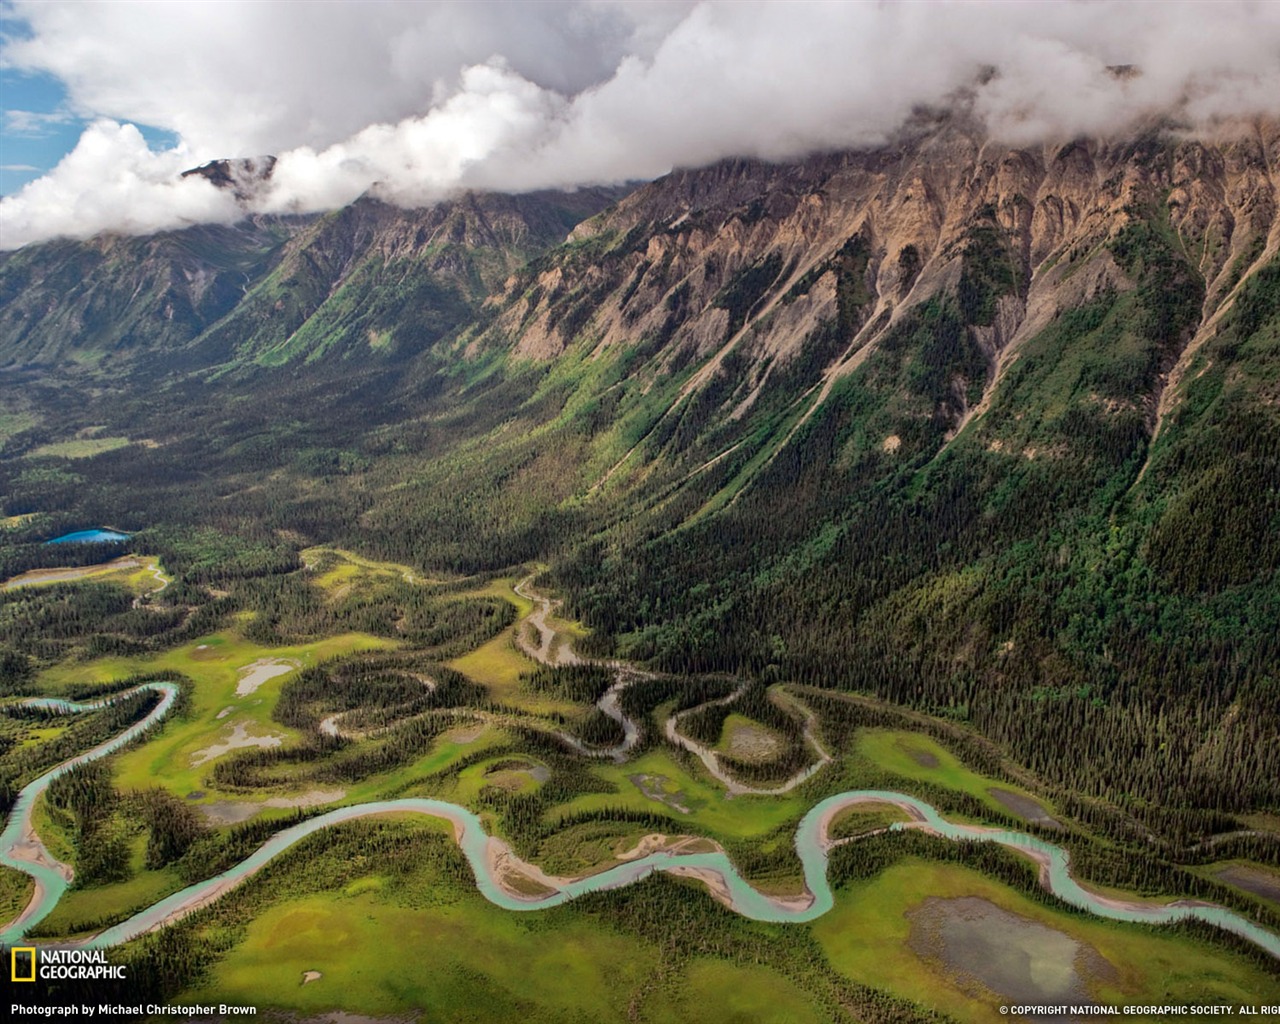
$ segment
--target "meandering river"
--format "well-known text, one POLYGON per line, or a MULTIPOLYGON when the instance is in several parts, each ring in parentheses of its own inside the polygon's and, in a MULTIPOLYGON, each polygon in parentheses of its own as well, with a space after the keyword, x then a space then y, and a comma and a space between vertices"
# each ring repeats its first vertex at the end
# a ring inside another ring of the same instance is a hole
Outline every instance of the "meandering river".
MULTIPOLYGON (((1191 900, 1157 906, 1110 899, 1085 890, 1071 875, 1066 850, 1025 833, 953 823, 927 803, 904 793, 860 789, 835 795, 818 803, 800 821, 795 840, 808 893, 807 898, 782 900, 754 890, 723 851, 690 853, 658 851, 586 877, 554 880, 550 893, 535 898, 507 889, 494 867, 493 840, 473 812, 445 801, 421 798, 386 800, 342 807, 279 831, 242 862, 222 874, 183 889, 78 944, 93 948, 112 947, 176 920, 219 897, 306 836, 341 823, 378 814, 417 813, 449 821, 485 899, 507 910, 526 911, 556 906, 588 893, 622 887, 658 871, 700 877, 721 901, 747 918, 779 923, 813 921, 831 909, 835 899, 827 878, 830 821, 843 809, 857 803, 878 802, 899 806, 913 819, 893 828, 920 828, 952 840, 993 842, 1028 855, 1040 864, 1042 885, 1066 902, 1107 919, 1155 924, 1198 919, 1250 940, 1280 960, 1280 937, 1226 908, 1191 900)), ((54 779, 76 766, 112 754, 161 720, 171 710, 179 690, 170 682, 152 682, 98 701, 81 703, 44 699, 29 700, 25 704, 68 713, 96 709, 148 689, 161 694, 159 704, 143 719, 115 737, 55 767, 22 789, 0 839, 0 861, 34 878, 36 890, 26 910, 0 933, 0 944, 13 945, 54 908, 70 883, 71 871, 52 856, 32 828, 33 805, 54 779)))

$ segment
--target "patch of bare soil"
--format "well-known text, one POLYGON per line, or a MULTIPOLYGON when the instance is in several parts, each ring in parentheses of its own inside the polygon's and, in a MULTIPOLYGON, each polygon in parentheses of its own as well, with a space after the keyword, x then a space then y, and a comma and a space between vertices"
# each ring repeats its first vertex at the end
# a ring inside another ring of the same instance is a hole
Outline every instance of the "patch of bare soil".
POLYGON ((1032 823, 1048 828, 1062 829, 1061 823, 1051 816, 1046 808, 1033 798, 1016 792, 997 787, 988 788, 989 795, 1014 814, 1032 823))
POLYGON ((774 761, 781 755, 783 745, 775 734, 763 728, 738 722, 732 725, 727 743, 728 753, 738 760, 755 763, 774 761))
POLYGON ((552 894, 569 879, 548 875, 538 867, 522 860, 502 841, 490 838, 486 846, 486 858, 491 874, 501 887, 512 895, 531 900, 542 899, 552 894))
POLYGON ((241 721, 233 725, 225 741, 208 746, 192 755, 191 761, 192 767, 197 767, 224 754, 236 749, 255 747, 266 748, 279 746, 284 738, 279 735, 271 733, 254 736, 249 731, 252 723, 241 721))
POLYGON ((643 836, 632 849, 615 854, 619 861, 629 861, 643 858, 653 853, 663 852, 692 854, 716 852, 721 849, 714 841, 698 836, 671 836, 656 833, 643 836))
POLYGON ((263 658, 241 669, 241 677, 238 682, 235 693, 238 697, 251 695, 262 685, 271 679, 291 672, 300 667, 300 663, 293 659, 263 658))
POLYGON ((925 768, 934 769, 939 767, 939 760, 935 755, 929 752, 915 748, 907 747, 907 752, 917 764, 925 768))
POLYGON ((1215 872, 1218 879, 1267 900, 1280 903, 1280 874, 1243 865, 1232 865, 1215 872))
POLYGON ((274 797, 264 801, 219 801, 199 806, 198 809, 212 822, 219 825, 239 823, 249 819, 265 808, 299 808, 315 806, 334 802, 345 796, 345 790, 313 790, 294 797, 274 797))
POLYGON ((135 558, 125 557, 107 563, 71 568, 53 568, 32 570, 12 578, 0 585, 0 589, 6 590, 34 584, 74 580, 93 574, 103 574, 108 571, 129 569, 138 567, 142 563, 135 558))
POLYGON ((680 793, 666 793, 663 784, 667 781, 665 776, 653 774, 639 773, 628 776, 646 798, 662 803, 684 814, 689 814, 692 810, 679 801, 680 793))
POLYGON ((481 722, 472 725, 456 727, 444 733, 442 738, 450 742, 460 745, 470 744, 480 737, 487 727, 485 723, 481 722))

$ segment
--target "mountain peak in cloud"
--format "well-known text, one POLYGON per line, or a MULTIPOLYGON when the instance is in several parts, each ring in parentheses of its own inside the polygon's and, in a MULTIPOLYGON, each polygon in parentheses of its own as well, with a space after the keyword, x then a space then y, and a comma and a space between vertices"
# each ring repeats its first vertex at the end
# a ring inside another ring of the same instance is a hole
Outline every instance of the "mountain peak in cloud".
POLYGON ((229 190, 239 202, 248 202, 254 198, 270 180, 277 158, 271 154, 257 157, 217 159, 181 172, 180 178, 184 179, 197 176, 206 180, 219 189, 229 190))
POLYGON ((57 74, 80 110, 169 129, 181 140, 175 150, 153 153, 129 141, 129 127, 98 120, 56 169, 0 203, 0 247, 11 248, 51 235, 146 230, 255 211, 298 212, 336 208, 368 192, 406 207, 430 203, 461 188, 519 191, 641 179, 735 155, 775 160, 884 142, 918 110, 963 102, 993 136, 1015 144, 1115 132, 1164 116, 1196 129, 1230 117, 1276 113, 1280 95, 1280 4, 1181 3, 1159 9, 1121 3, 886 4, 600 3, 584 0, 537 4, 115 4, 104 7, 19 1, 12 10, 31 25, 31 37, 6 44, 9 65, 57 74), (279 154, 268 179, 219 190, 210 174, 179 178, 182 169, 254 151, 279 154))

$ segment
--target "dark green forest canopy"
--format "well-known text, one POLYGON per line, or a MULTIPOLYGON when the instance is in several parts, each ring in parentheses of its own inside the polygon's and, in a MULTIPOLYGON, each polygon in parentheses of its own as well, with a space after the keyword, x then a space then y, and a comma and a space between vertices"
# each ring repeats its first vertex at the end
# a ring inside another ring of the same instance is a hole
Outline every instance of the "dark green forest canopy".
MULTIPOLYGON (((663 239, 762 230, 773 209, 750 194, 728 213, 695 210, 679 228, 624 202, 591 234, 560 243, 573 224, 617 196, 501 211, 526 227, 503 234, 490 211, 465 210, 420 226, 431 238, 412 256, 343 254, 337 240, 391 214, 368 206, 320 219, 138 241, 111 266, 71 242, 17 253, 0 262, 5 373, 0 481, 4 516, 25 516, 2 535, 0 577, 93 554, 43 548, 39 542, 66 528, 105 524, 136 533, 135 549, 157 555, 209 624, 240 608, 271 609, 272 622, 323 628, 290 578, 302 547, 327 542, 422 569, 473 575, 541 561, 572 612, 596 631, 587 645, 677 673, 719 672, 861 692, 973 726, 1056 786, 1124 806, 1168 833, 1195 832, 1215 816, 1280 808, 1280 260, 1257 249, 1238 254, 1215 328, 1200 338, 1205 303, 1224 298, 1175 227, 1157 146, 1147 200, 1127 208, 1127 226, 1069 246, 1037 266, 1041 275, 1115 268, 1021 341, 1016 360, 1002 363, 992 349, 1002 315, 1027 297, 1033 270, 1004 208, 979 207, 950 250, 931 255, 853 231, 809 263, 776 249, 692 258, 663 239), (193 258, 216 262, 213 291, 182 307, 163 289, 126 302, 134 276, 163 285, 146 267, 193 258), (826 290, 832 299, 785 357, 761 347, 770 327, 826 290), (33 295, 74 294, 68 316, 90 326, 71 346, 55 336, 70 320, 38 320, 33 295), (58 443, 120 437, 131 443, 73 458, 58 443), (652 327, 606 344, 603 312, 652 327), (699 316, 718 317, 696 345, 684 334, 699 316), (875 289, 891 267, 900 311, 875 289), (905 299, 935 278, 942 281, 923 302, 905 299), (1176 368, 1177 401, 1161 402, 1176 368), (226 274, 249 278, 237 296, 226 274)), ((60 624, 91 616, 121 645, 148 643, 119 593, 37 607, 6 597, 0 622, 0 670, 14 687, 58 650, 60 624)), ((785 214, 800 202, 773 181, 759 186, 785 214)))

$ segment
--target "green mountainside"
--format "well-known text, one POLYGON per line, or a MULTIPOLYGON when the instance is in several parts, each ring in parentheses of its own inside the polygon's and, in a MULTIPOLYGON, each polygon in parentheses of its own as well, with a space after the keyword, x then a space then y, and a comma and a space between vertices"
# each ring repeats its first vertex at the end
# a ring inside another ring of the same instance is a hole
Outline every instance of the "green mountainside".
POLYGON ((528 196, 466 195, 421 211, 406 211, 369 199, 323 217, 254 218, 234 227, 201 227, 144 238, 103 237, 82 243, 60 241, 0 256, 0 366, 53 370, 70 364, 115 374, 127 368, 148 374, 317 359, 338 345, 345 357, 378 355, 399 347, 419 348, 470 321, 485 297, 531 257, 562 241, 573 226, 624 192, 617 189, 586 189, 573 193, 536 193, 528 196))
POLYGON ((741 160, 674 174, 638 189, 520 197, 473 196, 412 213, 365 200, 329 216, 27 248, 0 260, 0 491, 5 516, 38 513, 8 534, 7 571, 38 564, 37 541, 64 526, 106 523, 130 531, 194 585, 237 573, 268 576, 296 566, 297 550, 324 541, 426 569, 486 571, 539 560, 594 634, 587 645, 676 671, 724 671, 860 691, 974 725, 1062 791, 1124 807, 1170 844, 1212 828, 1217 815, 1280 808, 1280 640, 1280 220, 1276 215, 1280 127, 1262 122, 1210 143, 1154 131, 1142 138, 1011 149, 946 119, 876 151, 821 155, 783 166, 741 160), (105 436, 131 442, 78 460, 41 446, 105 436))

